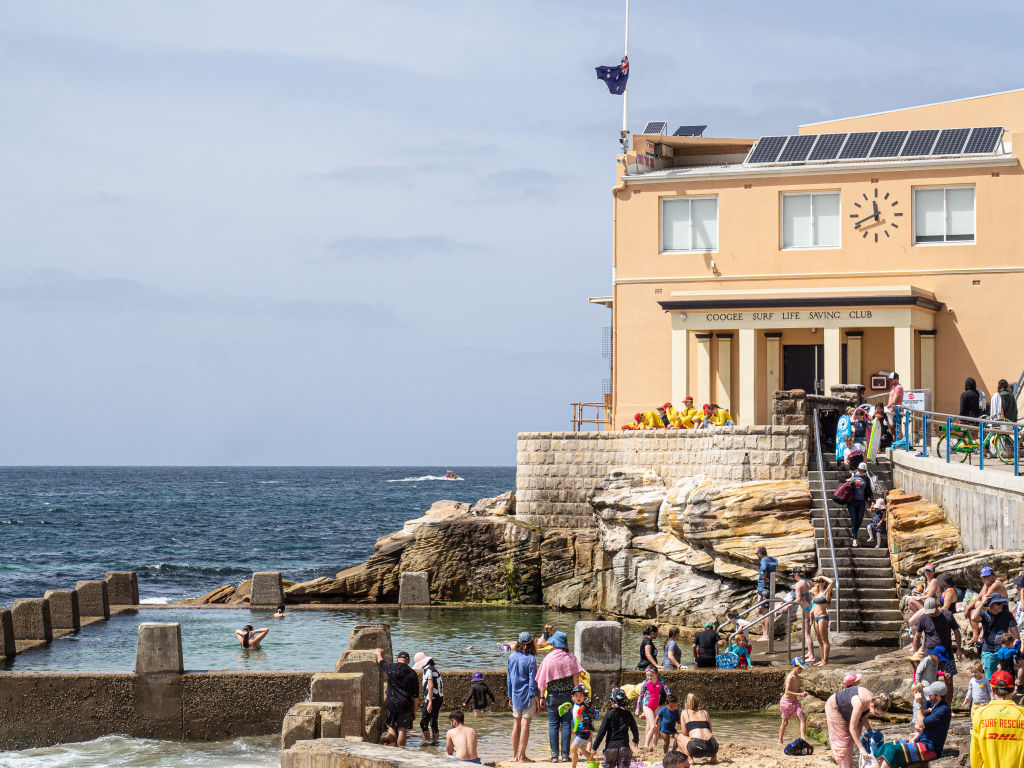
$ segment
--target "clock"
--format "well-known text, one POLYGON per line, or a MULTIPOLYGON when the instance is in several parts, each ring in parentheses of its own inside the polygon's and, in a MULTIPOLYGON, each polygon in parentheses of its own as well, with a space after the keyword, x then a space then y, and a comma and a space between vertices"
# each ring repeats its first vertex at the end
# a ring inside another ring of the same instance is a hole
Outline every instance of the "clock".
POLYGON ((863 193, 853 202, 854 210, 849 215, 854 231, 864 239, 877 243, 881 240, 889 239, 898 233, 900 223, 899 219, 903 216, 899 202, 891 192, 880 192, 879 187, 874 187, 868 192, 863 193))

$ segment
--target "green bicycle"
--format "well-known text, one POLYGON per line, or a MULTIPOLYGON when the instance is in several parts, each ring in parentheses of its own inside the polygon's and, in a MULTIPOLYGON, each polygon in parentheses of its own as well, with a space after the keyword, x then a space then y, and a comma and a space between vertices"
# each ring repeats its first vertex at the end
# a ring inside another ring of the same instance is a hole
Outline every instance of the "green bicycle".
MULTIPOLYGON (((954 426, 951 430, 951 435, 947 435, 944 424, 940 429, 940 436, 937 443, 936 449, 940 458, 945 459, 948 451, 952 458, 959 456, 961 464, 980 452, 981 445, 966 427, 960 426, 954 426)), ((1012 433, 990 428, 985 432, 984 445, 985 449, 994 454, 1005 464, 1012 464, 1014 459, 1014 449, 1012 433)))

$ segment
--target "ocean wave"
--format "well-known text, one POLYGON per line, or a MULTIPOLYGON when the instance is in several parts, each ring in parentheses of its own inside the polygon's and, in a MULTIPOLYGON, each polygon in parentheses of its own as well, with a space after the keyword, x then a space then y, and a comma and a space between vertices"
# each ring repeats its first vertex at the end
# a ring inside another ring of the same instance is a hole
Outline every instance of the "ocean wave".
POLYGON ((146 598, 140 598, 140 604, 161 605, 166 605, 171 603, 172 598, 166 597, 150 597, 146 598))
POLYGON ((259 484, 281 484, 285 482, 281 480, 260 480, 256 482, 259 484))
POLYGON ((0 520, 0 524, 5 525, 18 525, 22 524, 22 521, 14 519, 10 519, 6 520, 0 520))
POLYGON ((390 479, 385 482, 389 483, 406 482, 439 481, 447 481, 452 482, 465 480, 462 477, 450 478, 444 476, 424 475, 426 476, 413 477, 409 477, 398 479, 390 479))
POLYGON ((231 574, 235 575, 246 572, 244 568, 220 566, 194 566, 187 563, 173 563, 163 562, 155 564, 148 564, 140 566, 139 570, 163 573, 194 573, 214 575, 231 574))

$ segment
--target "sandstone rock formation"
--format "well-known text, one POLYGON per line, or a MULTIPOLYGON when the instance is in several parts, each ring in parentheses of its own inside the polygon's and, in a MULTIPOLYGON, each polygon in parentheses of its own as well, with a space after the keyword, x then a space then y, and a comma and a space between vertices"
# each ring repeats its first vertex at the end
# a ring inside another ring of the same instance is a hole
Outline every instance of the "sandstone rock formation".
POLYGON ((924 564, 935 561, 962 550, 962 543, 958 529, 948 519, 940 506, 915 494, 909 495, 895 488, 886 496, 888 513, 888 534, 892 566, 903 586, 907 587, 924 564))

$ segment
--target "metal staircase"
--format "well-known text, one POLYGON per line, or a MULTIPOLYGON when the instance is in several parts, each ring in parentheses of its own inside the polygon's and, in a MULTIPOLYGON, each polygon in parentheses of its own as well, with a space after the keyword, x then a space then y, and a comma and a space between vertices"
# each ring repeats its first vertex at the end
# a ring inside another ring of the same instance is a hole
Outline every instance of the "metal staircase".
MULTIPOLYGON (((833 628, 844 634, 869 634, 880 644, 897 644, 905 623, 899 605, 894 574, 889 557, 886 537, 882 539, 883 547, 875 549, 874 542, 867 543, 867 524, 872 516, 868 512, 862 525, 857 549, 851 546, 850 523, 846 506, 833 502, 831 495, 840 482, 849 477, 849 471, 837 465, 831 455, 825 455, 819 472, 817 451, 811 450, 809 456, 808 475, 812 502, 811 515, 814 528, 819 571, 838 580, 837 598, 833 604, 836 615, 833 619, 833 628), (831 524, 831 546, 826 534, 827 519, 831 524), (826 517, 825 504, 829 507, 826 517)), ((892 464, 886 460, 871 464, 869 470, 876 495, 892 489, 892 464)))

